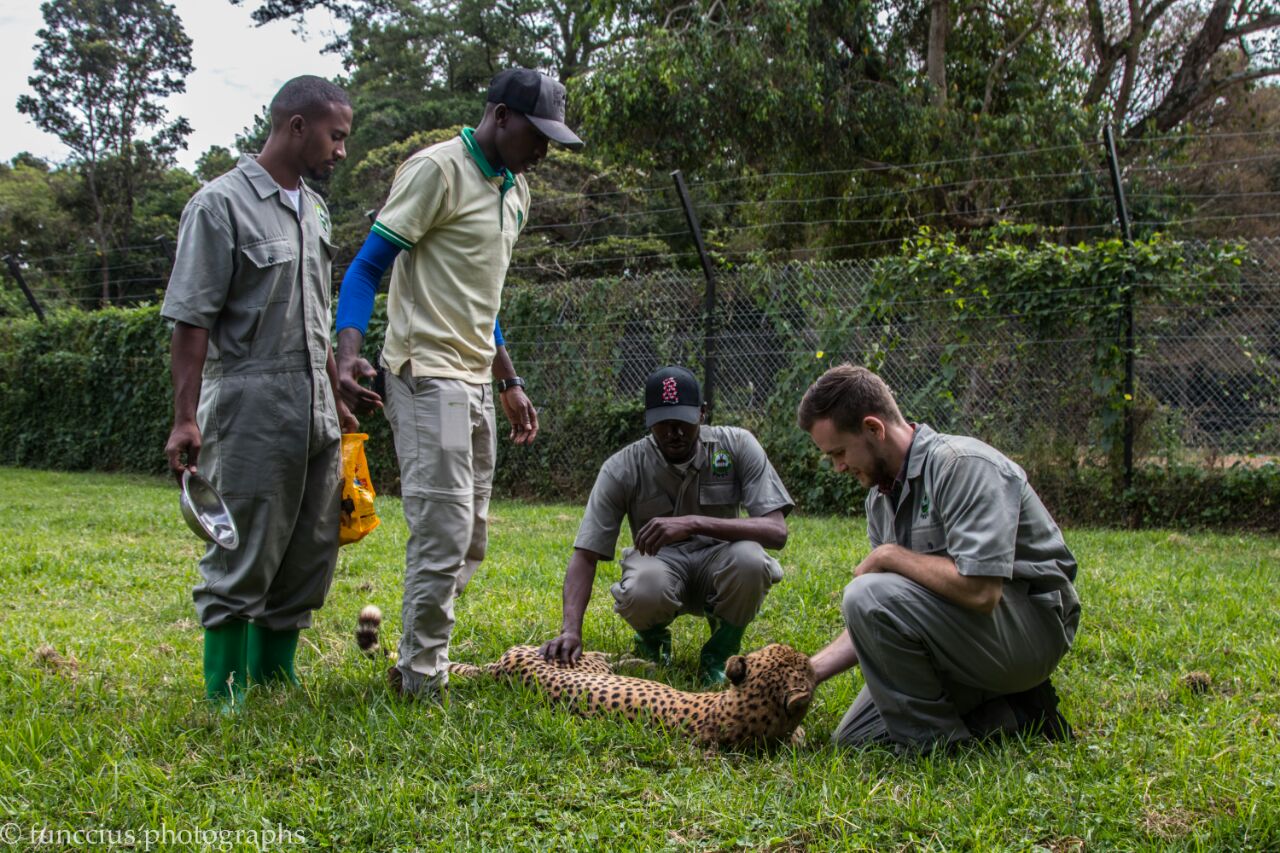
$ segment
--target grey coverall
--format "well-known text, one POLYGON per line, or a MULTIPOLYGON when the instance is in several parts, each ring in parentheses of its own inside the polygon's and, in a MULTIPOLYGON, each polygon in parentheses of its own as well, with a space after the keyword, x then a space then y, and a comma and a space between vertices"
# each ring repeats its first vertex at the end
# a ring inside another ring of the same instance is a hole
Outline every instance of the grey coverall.
POLYGON ((269 174, 252 158, 244 155, 233 170, 206 185, 190 201, 182 214, 175 262, 162 309, 164 318, 210 330, 197 416, 203 442, 197 469, 222 493, 238 526, 241 546, 232 552, 210 544, 199 566, 202 581, 193 592, 201 624, 208 629, 233 619, 246 619, 271 630, 306 628, 328 592, 336 563, 340 514, 340 428, 326 365, 329 351, 332 244, 327 206, 303 183, 299 214, 269 174))
POLYGON ((832 736, 836 743, 851 745, 887 740, 906 745, 924 746, 967 739, 972 734, 962 717, 993 698, 1033 688, 1046 679, 1071 645, 1079 620, 1080 605, 1072 584, 1078 567, 1058 528, 1016 464, 991 447, 973 438, 940 434, 923 424, 917 425, 899 495, 892 496, 873 486, 865 502, 871 547, 890 542, 920 553, 949 556, 961 575, 1004 577, 1002 598, 991 615, 967 609, 896 573, 870 573, 854 579, 844 590, 843 613, 866 684, 832 736))
MULTIPOLYGON (((755 436, 740 427, 701 427, 698 447, 685 473, 668 463, 650 435, 613 454, 601 467, 573 546, 612 559, 624 514, 634 536, 652 517, 700 515, 736 519, 742 506, 752 518, 776 511, 788 513, 794 504, 755 436)), ((611 587, 616 612, 639 632, 669 622, 678 614, 710 614, 741 628, 752 622, 771 586, 783 578, 781 566, 760 544, 750 541, 725 542, 702 535, 665 546, 649 557, 629 547, 622 552, 620 580, 611 587)))

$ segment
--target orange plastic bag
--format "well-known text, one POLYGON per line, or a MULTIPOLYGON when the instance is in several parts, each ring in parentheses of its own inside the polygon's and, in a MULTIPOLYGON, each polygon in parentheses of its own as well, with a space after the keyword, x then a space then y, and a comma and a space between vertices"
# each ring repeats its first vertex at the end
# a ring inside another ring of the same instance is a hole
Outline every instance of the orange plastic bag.
POLYGON ((341 435, 342 485, 342 510, 339 541, 341 545, 357 542, 381 524, 374 507, 375 492, 371 480, 364 451, 364 443, 368 438, 368 434, 353 433, 341 435))

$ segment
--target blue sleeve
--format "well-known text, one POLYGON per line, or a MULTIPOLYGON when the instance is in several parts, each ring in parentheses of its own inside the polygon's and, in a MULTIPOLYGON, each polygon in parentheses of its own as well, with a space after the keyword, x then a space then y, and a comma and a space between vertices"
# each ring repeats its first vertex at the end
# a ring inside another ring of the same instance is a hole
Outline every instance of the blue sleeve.
POLYGON ((505 341, 500 324, 499 318, 495 318, 494 334, 495 346, 500 347, 505 347, 505 341))
POLYGON ((345 272, 341 285, 337 310, 336 331, 340 332, 346 328, 355 328, 365 335, 373 311, 375 294, 382 277, 391 266, 401 249, 377 233, 371 232, 362 247, 345 272))

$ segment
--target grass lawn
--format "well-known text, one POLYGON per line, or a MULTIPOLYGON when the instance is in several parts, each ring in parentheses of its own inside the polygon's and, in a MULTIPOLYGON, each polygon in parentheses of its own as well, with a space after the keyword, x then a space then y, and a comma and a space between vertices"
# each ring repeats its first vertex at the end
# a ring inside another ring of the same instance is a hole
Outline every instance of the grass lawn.
MULTIPOLYGON (((190 599, 201 544, 182 525, 174 487, 154 478, 0 470, 0 490, 8 499, 0 523, 0 849, 78 849, 115 838, 143 850, 156 838, 191 848, 252 849, 253 830, 292 833, 270 849, 813 849, 1280 849, 1280 539, 1261 536, 1071 530, 1066 538, 1078 557, 1084 614, 1079 637, 1054 680, 1079 737, 1069 745, 1032 742, 966 749, 951 757, 901 759, 878 749, 846 753, 826 741, 861 682, 854 674, 824 684, 806 720, 808 744, 769 755, 708 753, 679 737, 625 721, 579 719, 514 688, 487 681, 455 681, 448 708, 399 703, 383 687, 384 665, 358 656, 352 638, 356 613, 370 601, 385 610, 389 639, 397 637, 405 528, 397 501, 380 499, 381 529, 342 553, 331 596, 299 651, 304 690, 254 692, 244 713, 228 719, 207 711, 202 698, 201 635, 190 599), (1183 678, 1193 672, 1208 677, 1203 691, 1183 678), (64 833, 41 848, 39 831, 64 833)), ((495 503, 489 559, 458 606, 453 658, 476 663, 492 660, 510 645, 547 640, 559 625, 561 577, 580 511, 574 507, 495 503)), ((839 594, 867 545, 861 519, 797 518, 782 560, 787 573, 746 635, 748 649, 779 640, 811 652, 837 633, 839 594)), ((589 648, 627 651, 630 634, 610 608, 616 565, 603 565, 584 627, 589 648)), ((690 688, 705 624, 686 619, 676 622, 676 663, 658 676, 690 688)))

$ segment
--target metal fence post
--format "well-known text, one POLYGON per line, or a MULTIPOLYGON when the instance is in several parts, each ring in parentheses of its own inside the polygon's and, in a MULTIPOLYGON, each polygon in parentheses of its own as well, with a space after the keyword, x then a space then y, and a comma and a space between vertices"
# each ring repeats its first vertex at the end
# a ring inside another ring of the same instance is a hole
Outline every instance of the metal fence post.
POLYGON ((717 304, 714 272, 706 250, 698 221, 681 172, 677 169, 671 172, 687 223, 699 254, 706 282, 704 309, 704 369, 703 392, 707 412, 705 423, 711 423, 714 410, 716 349, 715 326, 717 304))
MULTIPOLYGON (((1125 376, 1124 383, 1125 407, 1123 465, 1123 482, 1126 490, 1132 487, 1134 431, 1133 415, 1134 397, 1134 380, 1135 320, 1132 288, 1124 288, 1123 304, 1125 339, 1125 376)), ((1112 126, 1108 124, 1104 128, 1104 137, 1118 216, 1126 249, 1132 248, 1132 235, 1119 167, 1112 126)))
POLYGON ((45 323, 45 317, 42 308, 25 282, 16 259, 11 255, 5 255, 3 260, 29 303, 33 311, 41 323, 45 323))
POLYGON ((172 266, 176 259, 176 248, 172 240, 165 235, 161 235, 154 240, 159 246, 164 255, 172 266))

